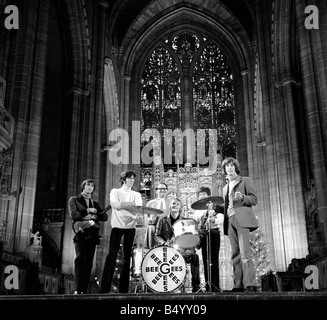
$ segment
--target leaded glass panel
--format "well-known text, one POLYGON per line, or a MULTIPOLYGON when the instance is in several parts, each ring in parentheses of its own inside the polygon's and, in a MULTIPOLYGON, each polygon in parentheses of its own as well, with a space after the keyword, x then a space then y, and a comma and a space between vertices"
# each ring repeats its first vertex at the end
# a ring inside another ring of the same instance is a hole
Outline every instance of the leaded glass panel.
POLYGON ((235 110, 234 105, 234 95, 233 78, 230 63, 215 43, 204 37, 187 32, 183 32, 163 40, 152 52, 145 64, 141 82, 141 110, 142 118, 141 125, 142 131, 151 128, 157 130, 159 134, 147 130, 146 134, 142 134, 142 140, 143 146, 150 142, 162 149, 160 156, 164 160, 163 144, 168 142, 172 144, 173 161, 172 165, 176 167, 174 152, 180 149, 174 147, 175 140, 165 139, 165 129, 178 129, 182 131, 189 127, 194 130, 196 139, 203 145, 194 145, 208 156, 210 150, 209 145, 214 141, 217 145, 217 149, 221 156, 236 156, 235 110), (212 137, 212 132, 217 133, 217 137, 212 137))

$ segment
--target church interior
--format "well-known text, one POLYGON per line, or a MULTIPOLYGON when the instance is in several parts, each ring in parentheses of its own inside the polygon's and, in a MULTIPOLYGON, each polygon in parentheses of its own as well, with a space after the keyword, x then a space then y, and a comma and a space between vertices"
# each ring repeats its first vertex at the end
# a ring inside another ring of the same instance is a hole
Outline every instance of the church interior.
MULTIPOLYGON (((251 177, 254 181, 258 202, 254 209, 259 222, 257 248, 263 255, 262 267, 258 266, 261 291, 306 291, 304 272, 306 266, 317 266, 316 283, 309 291, 327 291, 327 6, 326 0, 307 1, 303 0, 122 0, 1 0, 0 5, 0 193, 0 294, 71 294, 74 290, 74 251, 72 223, 67 204, 70 197, 79 194, 83 179, 94 179, 96 187, 93 196, 103 208, 107 206, 111 189, 120 187, 120 172, 132 169, 136 174, 133 190, 141 192, 145 202, 155 197, 155 187, 163 181, 182 201, 185 215, 189 215, 200 186, 210 187, 212 196, 220 197, 226 181, 221 164, 225 157, 236 157, 240 163, 242 175, 251 177), (17 266, 20 274, 18 289, 6 288, 7 265, 17 266)), ((101 243, 97 246, 89 289, 89 294, 97 294, 100 277, 108 250, 111 229, 110 220, 101 224, 101 243)), ((223 235, 220 258, 222 264, 221 281, 227 291, 230 285, 230 261, 228 241, 223 235)), ((138 226, 142 229, 142 216, 138 226)))

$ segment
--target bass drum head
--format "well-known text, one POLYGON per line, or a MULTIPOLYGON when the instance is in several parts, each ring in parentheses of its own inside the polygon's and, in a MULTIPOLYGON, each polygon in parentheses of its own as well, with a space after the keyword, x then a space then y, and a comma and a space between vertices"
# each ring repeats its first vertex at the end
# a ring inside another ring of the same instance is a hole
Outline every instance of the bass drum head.
POLYGON ((177 250, 173 248, 165 246, 160 246, 150 250, 143 259, 141 268, 142 272, 142 276, 145 282, 152 292, 168 293, 176 290, 182 285, 185 278, 186 272, 186 266, 185 261, 181 253, 177 250))

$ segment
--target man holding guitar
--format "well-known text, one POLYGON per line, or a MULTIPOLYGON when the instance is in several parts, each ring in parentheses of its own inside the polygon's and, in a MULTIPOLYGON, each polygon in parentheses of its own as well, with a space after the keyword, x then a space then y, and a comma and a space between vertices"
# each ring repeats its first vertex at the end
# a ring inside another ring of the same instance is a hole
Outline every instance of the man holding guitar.
POLYGON ((92 199, 92 194, 95 188, 94 180, 90 179, 82 181, 81 188, 81 195, 71 197, 68 202, 68 209, 73 221, 73 229, 75 233, 74 240, 76 257, 74 262, 75 280, 75 294, 80 294, 87 293, 88 286, 91 274, 93 260, 95 252, 96 246, 99 242, 99 221, 107 221, 108 217, 106 212, 111 208, 110 204, 105 210, 102 210, 98 202, 92 199))

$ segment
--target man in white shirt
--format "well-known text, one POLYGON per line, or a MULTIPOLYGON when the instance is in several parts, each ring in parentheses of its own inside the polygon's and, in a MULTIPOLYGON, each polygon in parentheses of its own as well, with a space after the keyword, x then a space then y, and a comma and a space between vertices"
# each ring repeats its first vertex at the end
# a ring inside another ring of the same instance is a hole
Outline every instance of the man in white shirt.
POLYGON ((157 198, 154 199, 147 202, 146 206, 149 207, 161 210, 164 212, 158 215, 150 215, 145 217, 145 223, 147 226, 146 237, 146 241, 145 246, 148 248, 152 248, 157 244, 155 238, 155 229, 159 218, 167 216, 169 213, 169 205, 170 201, 167 197, 168 187, 165 183, 159 183, 156 188, 157 194, 157 198))
POLYGON ((116 260, 122 237, 124 237, 123 248, 123 262, 120 276, 119 291, 121 293, 127 293, 129 287, 130 269, 130 265, 132 250, 136 228, 136 222, 137 214, 126 210, 126 208, 133 206, 142 206, 142 198, 140 193, 130 189, 133 187, 134 181, 136 174, 132 171, 121 172, 120 180, 122 184, 122 188, 115 188, 110 191, 110 203, 112 207, 111 222, 112 229, 109 242, 109 252, 106 259, 102 275, 100 293, 109 293, 116 265, 116 260))

